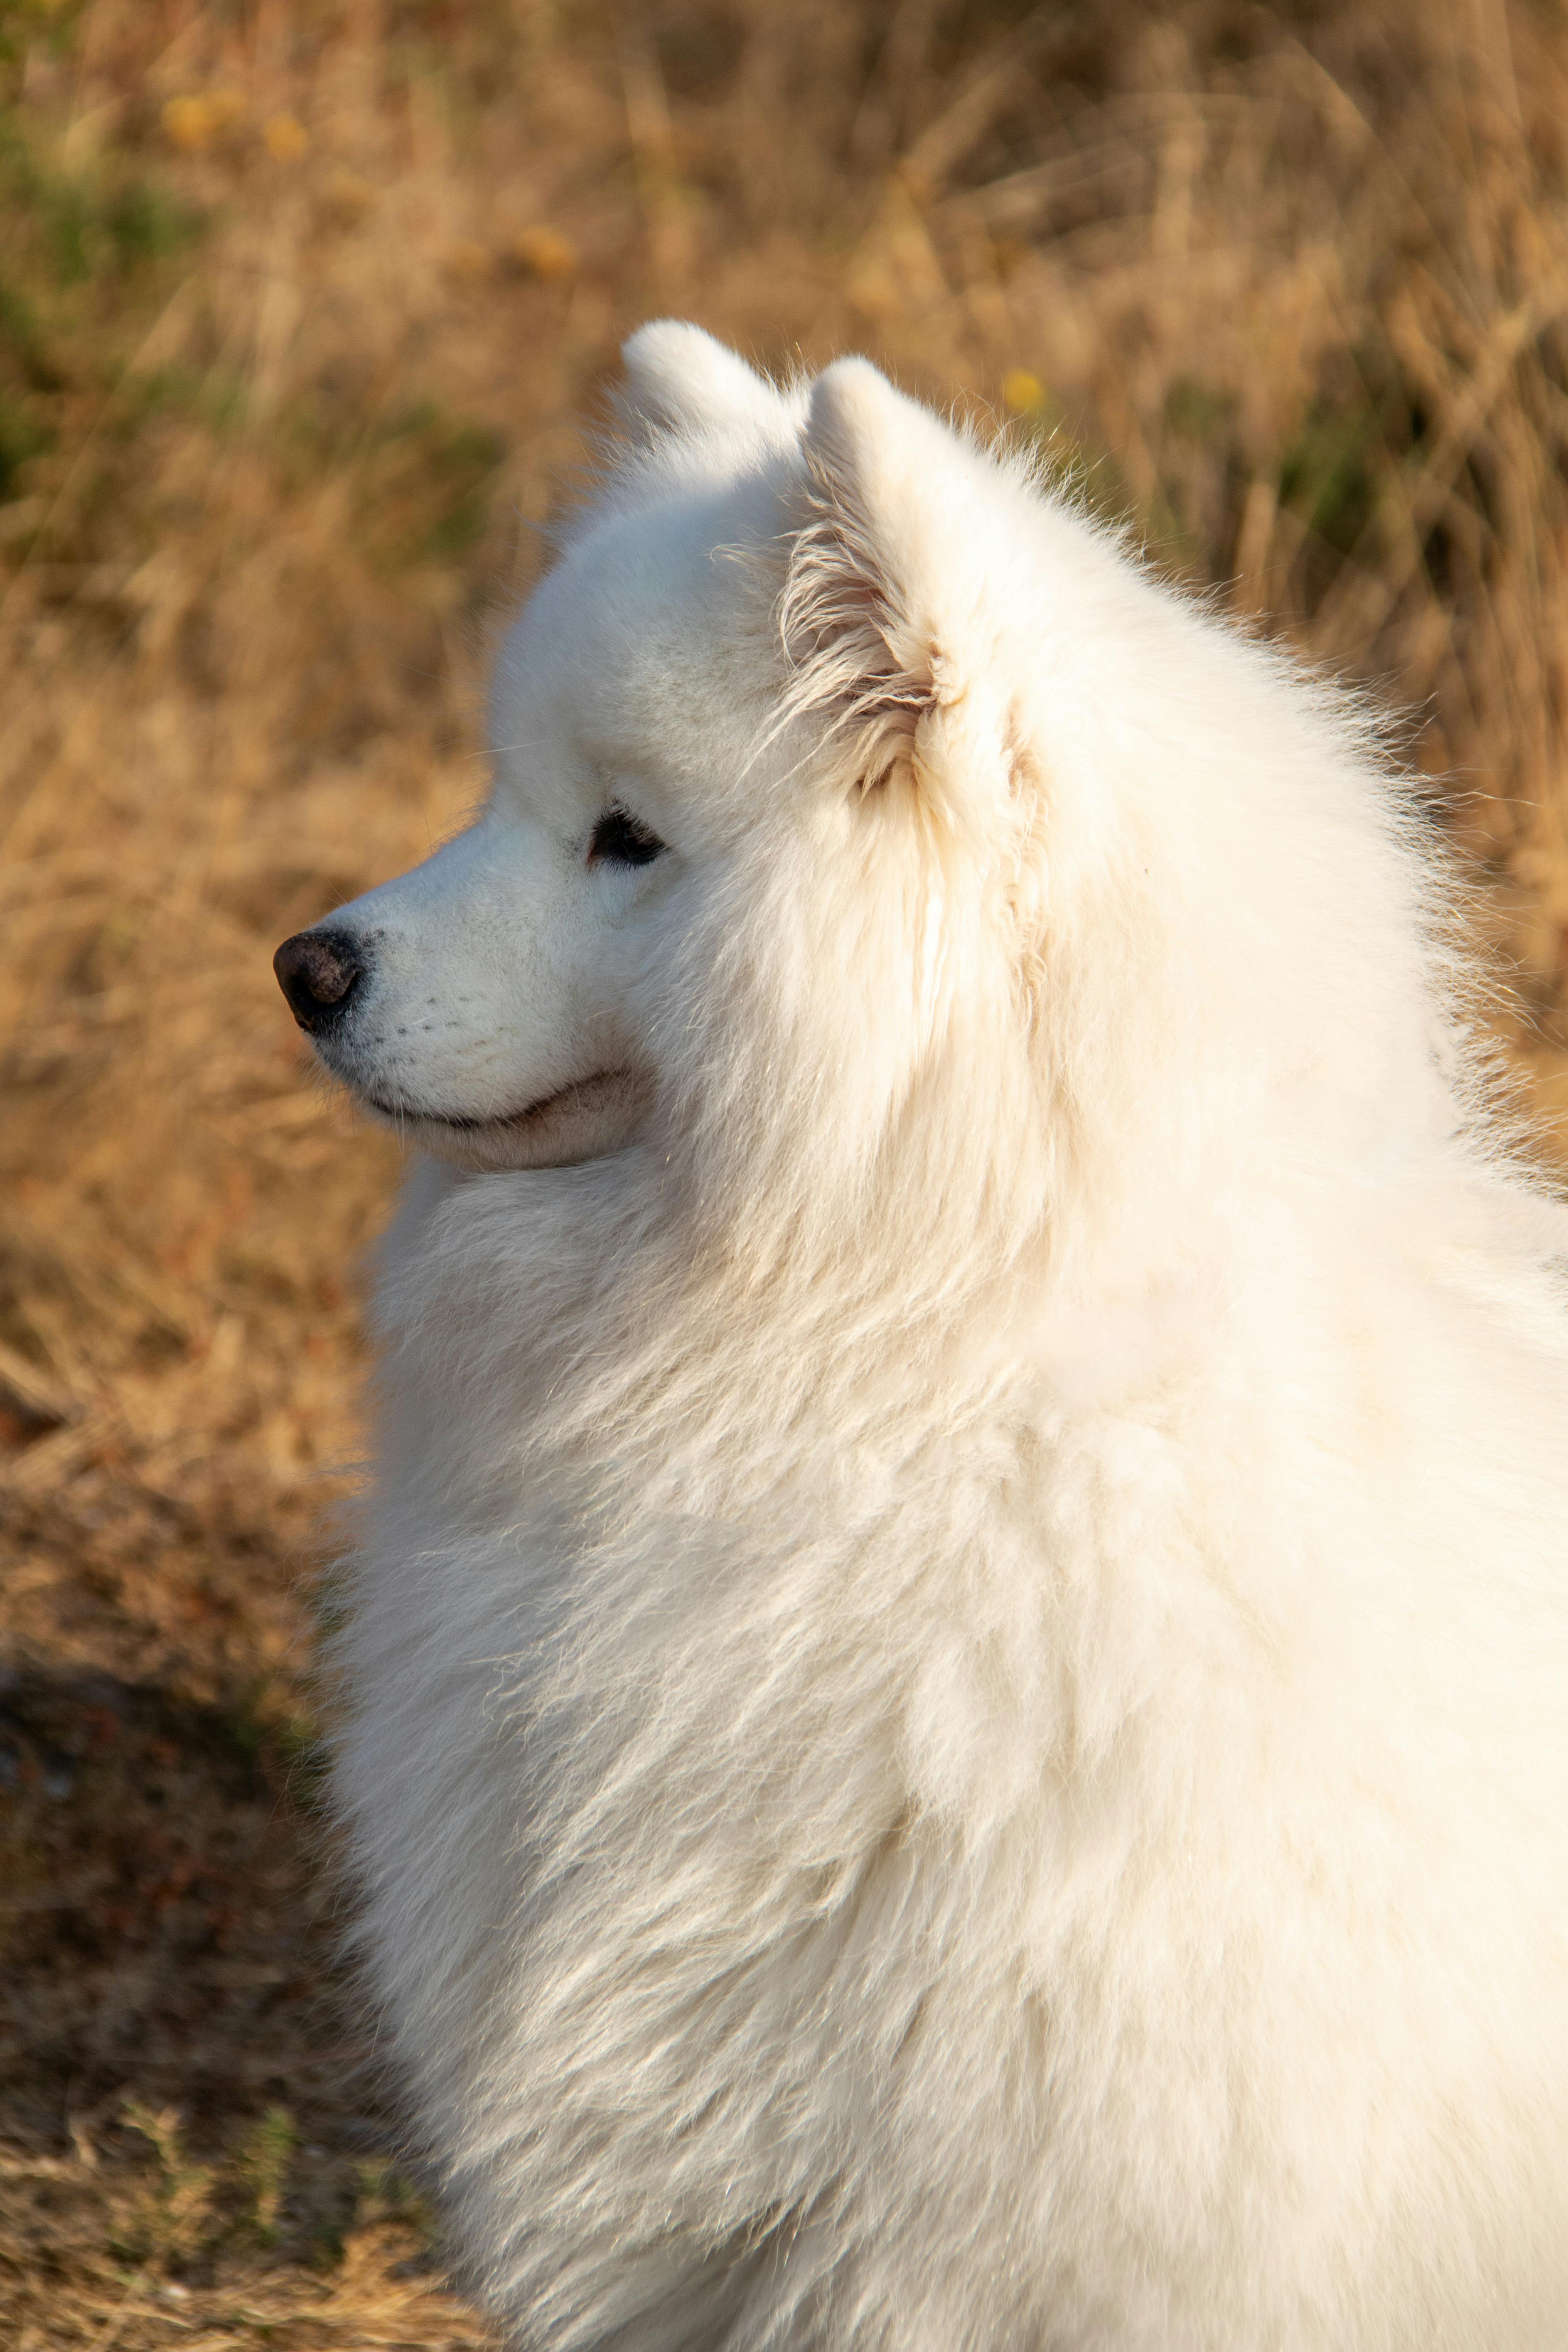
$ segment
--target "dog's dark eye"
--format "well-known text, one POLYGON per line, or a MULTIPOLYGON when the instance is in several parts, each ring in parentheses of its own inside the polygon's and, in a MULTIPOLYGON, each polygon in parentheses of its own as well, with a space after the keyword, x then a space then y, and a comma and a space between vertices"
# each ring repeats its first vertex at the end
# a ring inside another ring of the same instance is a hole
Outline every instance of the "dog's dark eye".
POLYGON ((667 846, 642 821, 624 809, 612 806, 596 823, 588 845, 587 860, 590 866, 601 863, 636 866, 648 864, 661 854, 667 846))

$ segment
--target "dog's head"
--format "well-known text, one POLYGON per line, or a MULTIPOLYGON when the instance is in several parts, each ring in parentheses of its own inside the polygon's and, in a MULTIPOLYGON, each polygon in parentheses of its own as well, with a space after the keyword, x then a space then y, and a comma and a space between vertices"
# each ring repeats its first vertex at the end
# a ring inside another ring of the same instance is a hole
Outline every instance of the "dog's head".
POLYGON ((692 892, 733 843, 732 782, 754 754, 777 660, 737 626, 742 583, 715 551, 765 518, 769 496, 747 477, 786 468, 795 436, 785 401, 695 329, 647 329, 632 343, 627 416, 639 446, 510 633, 500 656, 492 693, 493 792, 476 822, 422 865, 283 943, 274 961, 285 995, 329 1070, 415 1142, 469 1166, 526 1168, 574 1162, 616 1150, 640 1131, 655 1092, 650 980, 689 917, 692 892), (679 443, 687 462, 660 470, 658 449, 679 443))
POLYGON ((1069 1175, 1110 1196, 1131 1178, 1174 1187, 1215 1122, 1240 1134, 1266 1091, 1328 1073, 1330 1094, 1383 1106, 1426 1009, 1413 910, 1418 867, 1345 721, 1261 654, 1151 583, 1101 530, 852 359, 781 392, 691 326, 646 327, 626 347, 628 452, 503 646, 492 695, 493 793, 476 822, 419 867, 348 905, 278 950, 279 982, 328 1068, 417 1144, 472 1167, 523 1170, 595 1160, 637 1144, 797 1218, 893 1178, 931 1215, 1037 1217, 1069 1175))

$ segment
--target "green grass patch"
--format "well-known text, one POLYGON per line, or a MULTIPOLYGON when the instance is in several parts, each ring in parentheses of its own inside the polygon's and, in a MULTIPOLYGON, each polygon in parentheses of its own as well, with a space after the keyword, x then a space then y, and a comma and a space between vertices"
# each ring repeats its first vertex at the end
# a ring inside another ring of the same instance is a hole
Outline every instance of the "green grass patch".
POLYGON ((53 160, 18 103, 4 95, 16 57, 44 33, 58 47, 69 46, 70 16, 0 0, 0 211, 6 231, 0 280, 0 502, 25 494, 29 464, 53 447, 60 436, 62 397, 85 380, 101 381, 106 371, 103 341, 135 331, 144 312, 141 284, 203 233, 204 218, 156 183, 111 156, 88 169, 68 170, 53 160))
POLYGON ((1279 503, 1298 513, 1319 539, 1341 555, 1348 556, 1359 546, 1374 516, 1377 498, 1372 458, 1382 438, 1380 418, 1372 404, 1347 409, 1315 404, 1281 457, 1279 480, 1279 503))
POLYGON ((246 2224, 263 2243, 273 2243, 278 2236, 283 2200, 299 2137, 292 2114, 284 2106, 270 2105, 246 2136, 237 2158, 237 2169, 246 2195, 246 2224))

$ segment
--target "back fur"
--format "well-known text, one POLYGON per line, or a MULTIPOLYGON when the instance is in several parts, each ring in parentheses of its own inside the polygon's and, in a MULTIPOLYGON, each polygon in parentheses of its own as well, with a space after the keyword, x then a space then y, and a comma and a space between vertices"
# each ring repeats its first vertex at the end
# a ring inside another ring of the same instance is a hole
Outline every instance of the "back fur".
POLYGON ((705 533, 724 594, 689 622, 704 665, 751 693, 746 757, 689 782, 710 828, 629 994, 653 1081, 652 1110, 629 1148, 571 1169, 414 1177, 382 1262, 379 1467, 340 1654, 350 1711, 336 1778, 364 1887, 364 1948, 425 2141, 439 2158, 471 2269, 520 2346, 648 2352, 1542 2352, 1568 2344, 1568 1357, 1560 1213, 1487 1127, 1443 932, 1449 885, 1353 712, 1140 573, 1084 520, 856 363, 786 396, 660 326, 632 347, 639 443, 543 595, 614 576, 627 530, 705 533))

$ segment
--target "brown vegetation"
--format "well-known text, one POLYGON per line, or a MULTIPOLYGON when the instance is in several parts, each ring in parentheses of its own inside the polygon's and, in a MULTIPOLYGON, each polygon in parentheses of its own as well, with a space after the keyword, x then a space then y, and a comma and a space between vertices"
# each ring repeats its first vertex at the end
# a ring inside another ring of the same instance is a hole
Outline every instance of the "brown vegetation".
POLYGON ((1143 535, 1151 557, 1399 703, 1439 817, 1493 884, 1496 940, 1519 982, 1508 1030, 1547 1132, 1567 1105, 1568 33, 1553 0, 1025 7, 1022 0, 0 0, 0 640, 7 720, 0 745, 0 2336, 27 2349, 439 2345, 477 2336, 435 2272, 418 2199, 397 2171, 366 2021, 339 1980, 331 1874, 315 1817, 309 1613, 330 1498, 353 1484, 358 1256, 384 1211, 396 1158, 315 1086, 268 971, 279 938, 424 852, 480 791, 477 692, 488 622, 525 583, 621 334, 650 313, 686 312, 775 367, 867 348, 915 389, 1015 419, 1143 535))

